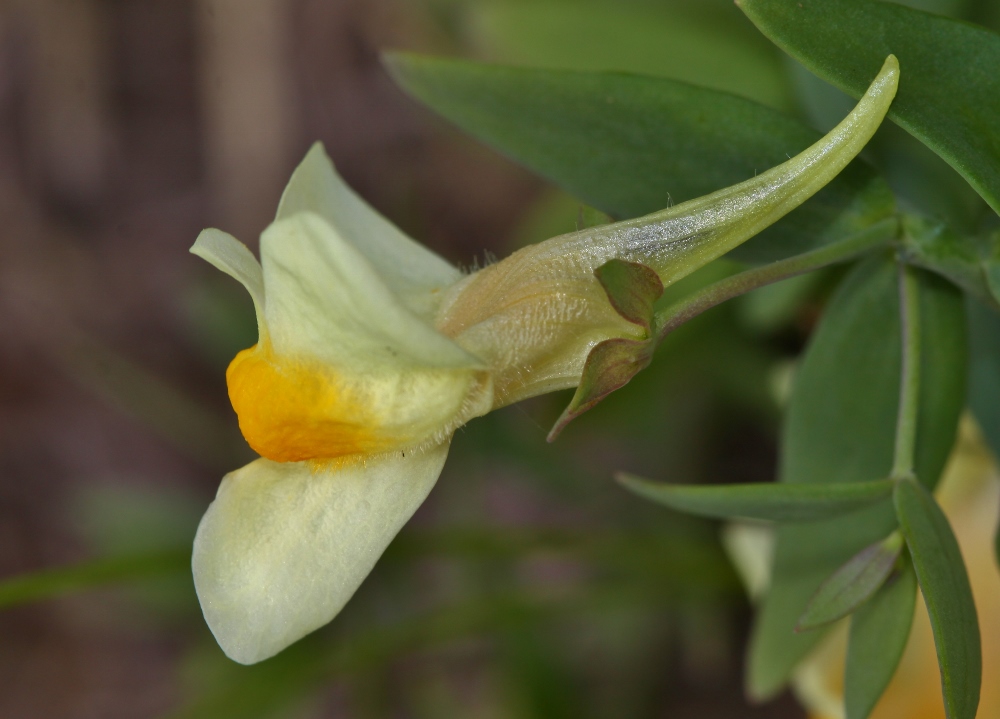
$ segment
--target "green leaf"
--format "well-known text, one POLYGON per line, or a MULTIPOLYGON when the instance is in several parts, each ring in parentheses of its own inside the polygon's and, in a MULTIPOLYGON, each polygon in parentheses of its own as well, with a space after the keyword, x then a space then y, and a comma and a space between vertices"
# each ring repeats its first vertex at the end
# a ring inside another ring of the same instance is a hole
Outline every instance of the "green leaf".
MULTIPOLYGON (((843 282, 829 304, 799 368, 783 430, 780 478, 783 482, 825 484, 857 481, 889 474, 892 464, 900 378, 900 340, 897 268, 890 256, 879 256, 860 264, 843 282)), ((778 528, 772 585, 756 618, 749 655, 748 692, 756 698, 769 698, 780 690, 797 664, 822 638, 824 631, 794 634, 794 624, 824 580, 852 556, 897 528, 891 502, 885 501, 839 518, 778 528)), ((963 402, 966 360, 963 307, 960 293, 951 285, 933 274, 921 273, 922 377, 916 463, 918 475, 931 486, 937 481, 952 445, 963 402)))
POLYGON ((982 671, 982 661, 979 626, 971 588, 960 549, 946 517, 929 492, 920 484, 910 479, 897 483, 894 500, 901 530, 906 540, 930 619, 939 661, 946 712, 949 719, 974 719, 979 700, 982 671))
POLYGON ((713 518, 740 518, 777 521, 810 521, 832 517, 853 511, 886 498, 892 493, 892 482, 885 480, 827 485, 776 483, 721 485, 679 485, 654 482, 621 472, 615 478, 626 488, 642 497, 680 511, 713 518))
POLYGON ((791 108, 793 100, 778 50, 759 35, 728 0, 657 3, 629 3, 588 0, 482 0, 468 3, 468 33, 476 46, 484 49, 488 60, 525 66, 591 70, 616 70, 663 76, 737 94, 774 107, 791 108))
MULTIPOLYGON (((579 205, 577 215, 576 229, 580 230, 612 223, 614 220, 608 215, 601 211, 586 205, 579 205)), ((546 235, 540 239, 546 239, 552 235, 546 235)))
MULTIPOLYGON (((833 622, 853 612, 877 592, 892 572, 903 546, 903 538, 895 531, 889 537, 862 550, 832 574, 821 586, 798 621, 797 631, 814 629, 833 622)), ((831 485, 835 487, 849 485, 831 485)), ((892 481, 887 481, 891 488, 892 481)))
POLYGON ((1000 265, 1000 233, 977 235, 960 234, 951 229, 947 225, 910 215, 904 215, 902 239, 908 261, 936 272, 947 278, 984 303, 1000 312, 1000 295, 994 291, 992 276, 1000 265))
POLYGON ((645 265, 618 259, 613 259, 596 269, 594 273, 605 291, 612 306, 624 319, 643 328, 649 333, 651 327, 654 303, 663 295, 664 287, 657 273, 645 265))
POLYGON ((4 608, 57 597, 111 584, 136 581, 152 577, 190 572, 190 548, 180 550, 102 559, 72 566, 49 569, 4 579, 0 583, 0 608, 4 608))
MULTIPOLYGON (((737 184, 779 164, 819 139, 819 134, 783 114, 738 97, 665 79, 613 73, 512 68, 394 53, 385 58, 390 72, 406 91, 472 135, 557 184, 589 204, 619 219, 639 216, 737 184)), ((800 253, 853 233, 892 214, 895 205, 888 187, 867 164, 856 160, 812 199, 738 249, 740 259, 763 262, 800 253)))
POLYGON ((1000 457, 1000 315, 969 296, 966 303, 969 320, 969 341, 970 351, 968 404, 994 454, 1000 457))
POLYGON ((898 569, 869 601, 859 608, 852 618, 847 653, 844 694, 846 719, 867 719, 893 676, 907 644, 915 608, 917 581, 912 565, 907 557, 898 569))
POLYGON ((765 35, 820 77, 856 97, 865 91, 872 75, 890 52, 898 57, 902 70, 899 91, 888 116, 936 152, 961 174, 996 211, 1000 212, 1000 78, 995 71, 1000 64, 1000 37, 984 28, 907 8, 897 4, 862 0, 738 0, 738 5, 765 35))

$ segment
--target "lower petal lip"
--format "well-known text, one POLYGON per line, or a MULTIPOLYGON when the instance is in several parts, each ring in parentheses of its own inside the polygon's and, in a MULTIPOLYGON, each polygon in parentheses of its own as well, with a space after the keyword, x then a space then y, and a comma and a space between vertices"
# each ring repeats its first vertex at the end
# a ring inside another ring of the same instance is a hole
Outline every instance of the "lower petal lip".
POLYGON ((333 619, 352 596, 396 534, 425 499, 438 478, 448 453, 448 441, 420 452, 395 453, 360 464, 277 463, 263 458, 227 475, 200 524, 195 538, 192 564, 196 589, 207 623, 224 651, 233 660, 247 665, 264 660, 333 619))

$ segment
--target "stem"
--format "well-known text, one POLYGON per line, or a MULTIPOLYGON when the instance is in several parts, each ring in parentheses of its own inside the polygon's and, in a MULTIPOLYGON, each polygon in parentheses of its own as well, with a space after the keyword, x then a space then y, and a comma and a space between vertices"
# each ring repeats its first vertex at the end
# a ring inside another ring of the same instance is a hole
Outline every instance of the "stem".
POLYGON ((727 300, 763 286, 833 264, 848 260, 893 238, 897 232, 898 224, 896 218, 887 218, 846 239, 803 254, 739 273, 710 285, 657 313, 654 320, 658 337, 661 341, 667 334, 691 319, 727 300))
POLYGON ((893 479, 913 478, 914 474, 914 464, 919 398, 921 353, 921 334, 919 286, 914 268, 900 261, 899 270, 900 312, 902 347, 901 383, 892 474, 893 479))

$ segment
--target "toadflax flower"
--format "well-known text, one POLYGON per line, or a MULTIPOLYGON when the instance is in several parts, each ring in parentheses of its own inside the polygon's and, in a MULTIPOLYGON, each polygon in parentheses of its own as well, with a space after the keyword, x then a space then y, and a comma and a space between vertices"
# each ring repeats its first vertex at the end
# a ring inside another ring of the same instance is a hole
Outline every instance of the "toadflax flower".
POLYGON ((428 495, 442 469, 454 430, 476 416, 531 396, 576 385, 592 347, 612 338, 644 339, 648 330, 615 311, 594 271, 613 258, 646 265, 667 285, 724 253, 780 218, 825 185, 859 152, 880 123, 894 95, 900 70, 891 56, 855 110, 827 136, 791 160, 748 181, 652 215, 553 238, 471 274, 464 274, 409 238, 364 203, 340 179, 320 145, 314 146, 294 173, 282 197, 275 221, 261 234, 260 263, 238 240, 216 229, 203 230, 191 250, 242 283, 253 298, 259 329, 259 343, 237 355, 226 372, 229 394, 245 438, 261 458, 227 475, 198 528, 193 551, 193 576, 206 621, 226 654, 242 664, 262 661, 332 619, 348 601, 396 533, 428 495))

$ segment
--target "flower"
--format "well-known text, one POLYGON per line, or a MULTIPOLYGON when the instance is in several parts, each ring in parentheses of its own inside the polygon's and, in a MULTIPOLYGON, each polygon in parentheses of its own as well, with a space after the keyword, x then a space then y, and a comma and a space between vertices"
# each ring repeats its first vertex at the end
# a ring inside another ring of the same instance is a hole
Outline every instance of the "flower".
MULTIPOLYGON (((979 617, 983 654, 983 680, 978 716, 991 717, 1000 715, 1000 685, 994 680, 1000 673, 1000 579, 993 550, 993 539, 1000 502, 1000 473, 973 422, 967 418, 963 421, 959 439, 936 494, 939 501, 954 530, 965 560, 979 617)), ((929 618, 923 602, 918 602, 908 642, 896 674, 871 715, 872 719, 903 717, 910 719, 945 719, 937 657, 929 618)), ((844 671, 848 625, 845 621, 797 670, 793 683, 797 694, 814 719, 842 719, 844 715, 843 701, 844 671)))
POLYGON ((237 355, 226 372, 229 394, 244 436, 261 458, 225 476, 195 535, 192 565, 196 589, 207 622, 225 653, 242 664, 261 661, 331 620, 347 602, 397 532, 428 495, 442 469, 452 434, 462 424, 495 408, 535 395, 576 385, 592 347, 609 338, 645 339, 646 329, 617 314, 594 271, 613 258, 645 264, 667 285, 719 256, 771 224, 820 189, 857 154, 880 123, 894 95, 899 72, 891 56, 856 109, 833 131, 800 155, 748 181, 646 217, 564 235, 525 249, 467 276, 409 238, 369 207, 341 181, 320 144, 312 147, 282 195, 275 221, 261 235, 261 261, 229 234, 213 229, 202 231, 191 251, 243 283, 254 301, 259 329, 259 343, 237 355))

